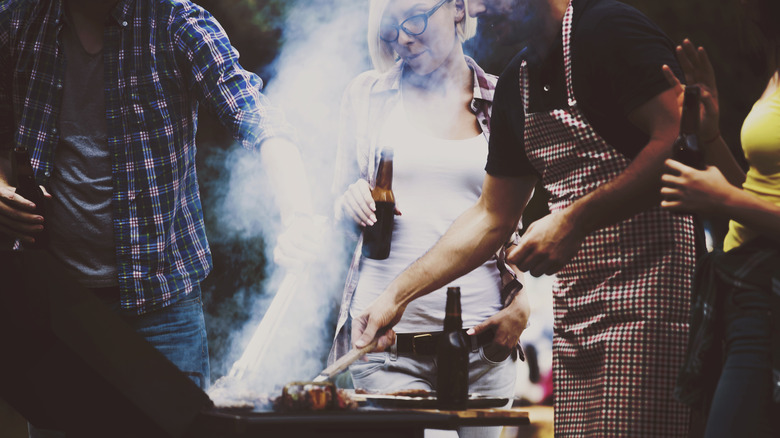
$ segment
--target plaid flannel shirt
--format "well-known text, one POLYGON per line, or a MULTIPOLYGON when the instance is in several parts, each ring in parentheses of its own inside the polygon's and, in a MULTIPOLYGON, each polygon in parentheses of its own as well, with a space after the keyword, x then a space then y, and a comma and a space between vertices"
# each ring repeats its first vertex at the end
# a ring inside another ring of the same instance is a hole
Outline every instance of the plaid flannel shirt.
MULTIPOLYGON (((237 52, 231 45, 223 29, 207 11, 186 0, 120 0, 113 10, 104 34, 105 96, 108 145, 112 158, 114 228, 122 309, 140 314, 169 305, 192 290, 193 284, 204 279, 212 267, 210 250, 207 243, 195 167, 195 143, 198 105, 202 102, 246 148, 256 149, 265 139, 276 136, 293 136, 288 125, 261 93, 262 79, 240 67, 237 52)), ((45 186, 51 177, 55 147, 60 142, 57 129, 65 69, 61 38, 64 8, 62 0, 6 0, 0 3, 0 149, 6 150, 17 144, 28 146, 38 182, 45 186)))

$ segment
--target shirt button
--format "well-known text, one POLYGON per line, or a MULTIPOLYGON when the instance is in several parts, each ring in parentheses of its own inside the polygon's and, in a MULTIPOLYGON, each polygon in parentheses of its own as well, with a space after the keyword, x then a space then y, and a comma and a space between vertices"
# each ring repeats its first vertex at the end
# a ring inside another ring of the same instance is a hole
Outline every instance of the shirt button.
POLYGON ((489 122, 485 119, 484 119, 480 122, 484 125, 487 125, 488 123, 489 122))
POLYGON ((58 90, 62 90, 63 89, 63 85, 60 83, 59 82, 56 86, 57 91, 58 90))
POLYGON ((127 27, 128 23, 127 21, 123 21, 121 24, 122 27, 127 27))
POLYGON ((56 128, 52 128, 51 130, 51 134, 56 135, 57 135, 58 131, 58 129, 56 128))
POLYGON ((44 172, 44 174, 47 178, 51 176, 51 172, 47 170, 47 171, 44 172))
POLYGON ((549 84, 546 84, 543 86, 543 90, 546 92, 550 91, 550 86, 549 84))

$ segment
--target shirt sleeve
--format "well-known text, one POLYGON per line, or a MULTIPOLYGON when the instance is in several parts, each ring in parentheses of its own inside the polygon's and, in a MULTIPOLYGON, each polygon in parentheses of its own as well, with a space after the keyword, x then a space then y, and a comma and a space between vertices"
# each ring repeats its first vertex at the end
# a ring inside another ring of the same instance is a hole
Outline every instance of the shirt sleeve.
POLYGON ((515 177, 536 173, 526 155, 524 145, 524 120, 525 116, 519 88, 519 70, 522 60, 518 55, 509 65, 501 75, 496 86, 490 123, 490 137, 486 172, 492 176, 515 177))
MULTIPOLYGON (((638 107, 671 87, 662 72, 661 66, 667 63, 679 77, 683 77, 674 53, 674 44, 651 20, 634 8, 624 4, 617 4, 615 8, 598 19, 583 23, 583 29, 575 37, 577 48, 583 56, 577 56, 576 61, 588 64, 586 82, 599 85, 591 89, 602 98, 597 100, 594 105, 616 105, 616 109, 625 116, 638 107), (594 90, 603 90, 603 93, 594 90)), ((605 108, 601 111, 606 114, 611 113, 610 109, 605 108)))
POLYGON ((285 137, 295 141, 295 135, 292 128, 287 122, 281 110, 273 106, 269 100, 261 91, 263 84, 261 79, 253 73, 246 71, 238 62, 238 52, 231 44, 224 30, 210 13, 199 7, 192 5, 178 13, 171 25, 175 43, 189 64, 191 83, 190 88, 198 94, 198 100, 214 113, 220 121, 245 148, 256 149, 266 139, 274 137, 285 137))

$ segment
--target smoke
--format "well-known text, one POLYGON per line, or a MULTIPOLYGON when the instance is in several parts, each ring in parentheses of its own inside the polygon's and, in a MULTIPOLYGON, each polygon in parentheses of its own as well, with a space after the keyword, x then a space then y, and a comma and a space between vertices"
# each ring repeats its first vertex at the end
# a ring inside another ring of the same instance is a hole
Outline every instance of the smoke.
MULTIPOLYGON (((256 269, 265 269, 263 284, 246 284, 242 277, 235 280, 237 290, 231 302, 222 304, 209 319, 209 330, 231 334, 220 357, 212 357, 213 378, 232 368, 231 376, 240 381, 239 387, 260 394, 276 393, 281 385, 292 381, 312 379, 324 366, 324 360, 332 342, 334 317, 337 313, 348 257, 346 249, 326 221, 321 220, 313 224, 322 237, 312 242, 312 252, 328 255, 319 258, 317 264, 304 264, 294 269, 277 268, 273 263, 272 253, 277 237, 282 230, 269 186, 258 155, 237 147, 213 158, 210 166, 221 166, 219 217, 214 218, 221 235, 239 237, 244 242, 237 251, 257 251, 263 246, 265 262, 242 268, 238 277, 257 275, 256 269), (245 324, 236 324, 234 317, 241 312, 248 312, 251 316, 245 324), (261 323, 265 329, 266 333, 257 333, 261 323), (262 361, 256 362, 252 355, 262 356, 262 361)), ((324 217, 332 216, 332 197, 330 190, 333 174, 341 96, 349 81, 369 66, 365 39, 368 3, 349 0, 302 0, 293 5, 286 18, 280 55, 267 72, 271 78, 264 91, 274 104, 282 109, 298 135, 298 144, 308 176, 315 212, 324 217)), ((245 263, 241 256, 235 263, 245 263)))

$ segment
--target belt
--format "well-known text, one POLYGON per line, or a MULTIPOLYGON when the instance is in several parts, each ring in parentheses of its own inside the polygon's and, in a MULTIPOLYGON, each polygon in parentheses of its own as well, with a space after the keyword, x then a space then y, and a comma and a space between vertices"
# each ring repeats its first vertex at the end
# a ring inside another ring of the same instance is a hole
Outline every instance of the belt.
MULTIPOLYGON (((396 335, 396 345, 390 348, 397 349, 398 354, 423 355, 435 355, 438 342, 444 332, 431 332, 429 333, 408 333, 396 335)), ((470 336, 466 335, 467 330, 464 328, 463 333, 471 347, 471 351, 476 351, 481 347, 490 343, 494 337, 494 333, 491 329, 474 336, 470 336)))

